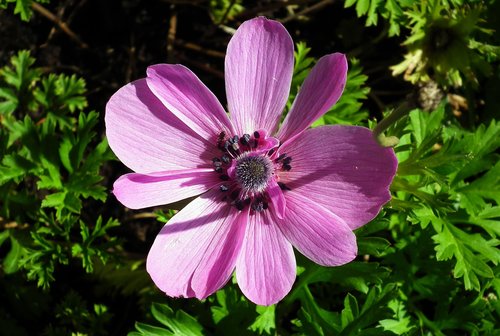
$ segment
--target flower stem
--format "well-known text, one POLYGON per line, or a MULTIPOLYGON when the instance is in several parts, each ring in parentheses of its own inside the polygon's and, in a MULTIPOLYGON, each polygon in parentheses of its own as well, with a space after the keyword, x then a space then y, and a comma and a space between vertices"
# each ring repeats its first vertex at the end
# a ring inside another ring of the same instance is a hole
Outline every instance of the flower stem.
POLYGON ((385 136, 383 132, 400 119, 405 116, 414 108, 414 104, 407 101, 395 109, 392 113, 380 121, 375 127, 373 131, 373 136, 377 141, 381 145, 385 147, 394 147, 399 143, 399 139, 395 136, 385 136))

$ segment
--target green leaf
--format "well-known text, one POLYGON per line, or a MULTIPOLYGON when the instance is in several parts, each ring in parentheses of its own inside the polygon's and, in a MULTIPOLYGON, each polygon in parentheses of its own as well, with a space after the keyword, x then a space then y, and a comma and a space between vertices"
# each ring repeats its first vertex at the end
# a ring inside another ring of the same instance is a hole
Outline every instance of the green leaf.
MULTIPOLYGON (((35 59, 31 57, 29 51, 23 50, 11 59, 11 67, 7 66, 1 69, 0 70, 0 77, 4 78, 5 82, 9 84, 15 88, 17 94, 22 94, 40 77, 40 70, 31 68, 35 61, 35 59)), ((18 0, 17 3, 16 8, 23 8, 23 4, 30 2, 27 0, 18 0)))
POLYGON ((0 168, 0 185, 5 183, 11 180, 17 180, 17 178, 22 177, 28 174, 32 170, 36 168, 36 167, 32 162, 21 156, 16 154, 12 154, 10 155, 5 155, 1 163, 0 168))
POLYGON ((164 325, 168 327, 172 331, 174 335, 183 336, 199 336, 203 335, 203 329, 201 325, 196 321, 196 319, 179 309, 175 314, 171 308, 164 304, 153 303, 152 308, 152 313, 155 318, 164 325))
POLYGON ((2 98, 2 101, 0 101, 0 114, 7 115, 11 114, 15 111, 19 104, 19 100, 14 91, 8 88, 4 88, 0 87, 0 98, 2 98))
MULTIPOLYGON (((372 287, 369 292, 364 303, 359 311, 359 315, 351 314, 355 318, 347 324, 339 335, 357 335, 362 334, 362 330, 374 323, 378 322, 388 315, 388 309, 386 308, 389 301, 395 297, 396 293, 394 284, 388 284, 381 289, 377 286, 372 287)), ((351 299, 349 299, 349 306, 352 312, 355 302, 351 299)))
POLYGON ((355 318, 357 318, 359 314, 359 310, 357 301, 355 297, 349 293, 348 293, 344 300, 344 308, 341 313, 341 323, 342 329, 346 328, 349 324, 353 322, 355 318))
POLYGON ((258 316, 249 328, 251 330, 260 334, 264 333, 271 335, 271 330, 276 330, 275 319, 275 308, 274 304, 269 306, 257 306, 256 310, 259 315, 258 316))
POLYGON ((382 283, 383 279, 388 276, 389 270, 376 263, 372 263, 358 262, 354 261, 345 265, 333 268, 327 268, 311 263, 307 266, 306 271, 301 274, 294 288, 287 298, 287 301, 292 301, 299 295, 302 287, 311 284, 319 282, 329 282, 342 285, 351 288, 367 294, 370 284, 382 283))
POLYGON ((56 208, 61 206, 65 203, 64 202, 66 196, 66 192, 57 192, 46 196, 41 205, 43 207, 52 207, 56 208))
POLYGON ((16 0, 16 4, 15 8, 14 13, 20 15, 21 19, 24 21, 28 21, 31 17, 32 13, 31 8, 31 4, 32 0, 16 0))
POLYGON ((372 25, 376 26, 378 21, 378 15, 377 10, 379 6, 379 4, 383 1, 381 0, 371 0, 370 2, 370 6, 368 12, 367 20, 366 22, 366 26, 370 26, 372 25))
POLYGON ((10 234, 8 230, 4 230, 6 231, 0 232, 0 247, 10 236, 10 234))
POLYGON ((471 289, 480 290, 480 285, 478 275, 483 277, 492 278, 494 273, 489 266, 477 255, 471 251, 475 251, 488 260, 497 265, 500 261, 500 251, 493 247, 499 245, 498 241, 487 242, 483 237, 478 234, 469 234, 464 231, 459 229, 443 219, 436 218, 433 224, 437 229, 437 234, 431 238, 437 243, 436 248, 436 256, 437 260, 449 260, 454 257, 456 262, 453 272, 456 278, 464 277, 465 289, 471 289))
POLYGON ((19 261, 23 254, 24 250, 22 246, 14 236, 10 235, 11 248, 5 258, 3 262, 3 269, 6 274, 10 274, 16 272, 19 268, 19 261))
POLYGON ((467 147, 468 151, 467 155, 468 161, 464 167, 456 174, 451 184, 453 185, 460 181, 486 170, 493 166, 493 164, 498 162, 498 156, 492 153, 500 147, 500 123, 492 121, 487 128, 483 125, 480 125, 474 133, 469 133, 465 134, 461 142, 461 146, 467 147))
POLYGON ((83 110, 87 105, 87 100, 83 95, 86 90, 85 87, 85 81, 81 78, 77 78, 76 75, 67 76, 61 73, 58 77, 55 83, 55 92, 62 107, 67 107, 71 113, 77 110, 83 110))
POLYGON ((128 336, 174 336, 175 334, 171 332, 164 328, 158 327, 153 326, 138 322, 136 322, 135 327, 137 331, 138 332, 132 332, 128 333, 128 336))
POLYGON ((406 334, 415 327, 411 325, 410 317, 407 314, 404 304, 399 300, 395 299, 390 302, 388 306, 394 313, 393 319, 385 319, 380 321, 379 324, 385 331, 390 331, 397 335, 402 335, 406 334))
POLYGON ((356 7, 356 12, 358 17, 360 17, 367 13, 369 9, 370 5, 370 0, 357 0, 356 7))
POLYGON ((361 255, 367 254, 375 256, 380 257, 385 250, 390 246, 390 242, 384 238, 376 237, 360 237, 357 239, 358 243, 358 253, 361 255))

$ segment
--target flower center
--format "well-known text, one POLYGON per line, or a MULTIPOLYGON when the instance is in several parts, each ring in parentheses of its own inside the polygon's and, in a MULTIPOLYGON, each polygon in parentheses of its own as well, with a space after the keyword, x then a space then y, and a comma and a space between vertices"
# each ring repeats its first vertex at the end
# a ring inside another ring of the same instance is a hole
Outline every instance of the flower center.
POLYGON ((216 146, 222 152, 221 156, 212 158, 213 168, 223 182, 219 185, 219 189, 223 195, 220 201, 227 202, 240 211, 248 207, 255 212, 260 212, 267 209, 271 200, 267 188, 270 181, 274 179, 282 191, 289 191, 289 187, 279 180, 280 174, 291 170, 292 158, 285 153, 279 153, 279 139, 267 136, 266 131, 260 130, 251 134, 243 134, 243 136, 234 135, 228 136, 223 130, 216 139, 216 146))
POLYGON ((267 183, 273 172, 273 163, 267 156, 259 155, 249 155, 248 152, 238 157, 235 169, 235 175, 237 181, 243 190, 254 193, 260 192, 264 191, 267 186, 267 183))

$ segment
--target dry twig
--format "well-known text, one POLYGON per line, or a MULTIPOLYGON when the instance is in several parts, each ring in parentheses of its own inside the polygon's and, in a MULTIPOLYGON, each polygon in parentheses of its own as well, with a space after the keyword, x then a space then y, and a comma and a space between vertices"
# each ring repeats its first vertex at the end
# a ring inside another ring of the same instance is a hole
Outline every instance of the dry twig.
POLYGON ((81 48, 88 48, 88 45, 79 38, 77 34, 72 31, 65 22, 61 21, 57 16, 41 5, 35 2, 32 2, 32 7, 34 11, 40 14, 51 21, 56 24, 59 28, 63 32, 76 42, 78 43, 81 48))

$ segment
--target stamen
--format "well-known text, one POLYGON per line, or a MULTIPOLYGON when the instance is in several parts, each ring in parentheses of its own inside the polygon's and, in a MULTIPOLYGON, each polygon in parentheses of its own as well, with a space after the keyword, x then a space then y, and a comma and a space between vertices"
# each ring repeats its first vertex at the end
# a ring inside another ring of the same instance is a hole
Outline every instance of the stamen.
POLYGON ((249 145, 250 138, 251 138, 249 134, 244 134, 240 139, 240 141, 242 145, 247 146, 249 145))
POLYGON ((232 192, 230 196, 233 200, 238 198, 239 194, 239 192, 240 191, 236 190, 232 192))
POLYGON ((283 159, 287 157, 287 155, 285 154, 281 154, 278 156, 279 157, 275 159, 276 164, 277 163, 283 159))
MULTIPOLYGON (((217 187, 225 195, 221 195, 222 200, 235 207, 240 211, 244 209, 248 206, 253 211, 260 212, 269 208, 268 197, 266 191, 269 180, 276 174, 276 178, 279 179, 279 170, 291 170, 291 159, 285 154, 281 154, 274 162, 269 158, 276 154, 277 148, 272 148, 261 151, 254 151, 254 148, 259 148, 263 143, 267 143, 267 139, 264 139, 265 132, 261 134, 258 130, 250 134, 236 135, 227 135, 224 131, 219 134, 217 140, 217 147, 222 151, 221 156, 212 158, 212 163, 214 171, 218 173, 220 180, 229 182, 221 184, 217 187)), ((279 187, 283 190, 291 190, 284 183, 278 182, 279 187)), ((279 141, 273 138, 270 143, 275 147, 279 141)))
POLYGON ((217 139, 217 147, 222 150, 223 146, 223 144, 226 134, 223 130, 219 135, 217 139))
POLYGON ((240 211, 244 209, 244 205, 243 201, 239 200, 236 200, 235 203, 236 208, 240 211))
POLYGON ((261 212, 266 209, 268 208, 268 203, 264 201, 261 197, 259 197, 253 202, 251 206, 252 210, 256 211, 257 212, 261 212))

